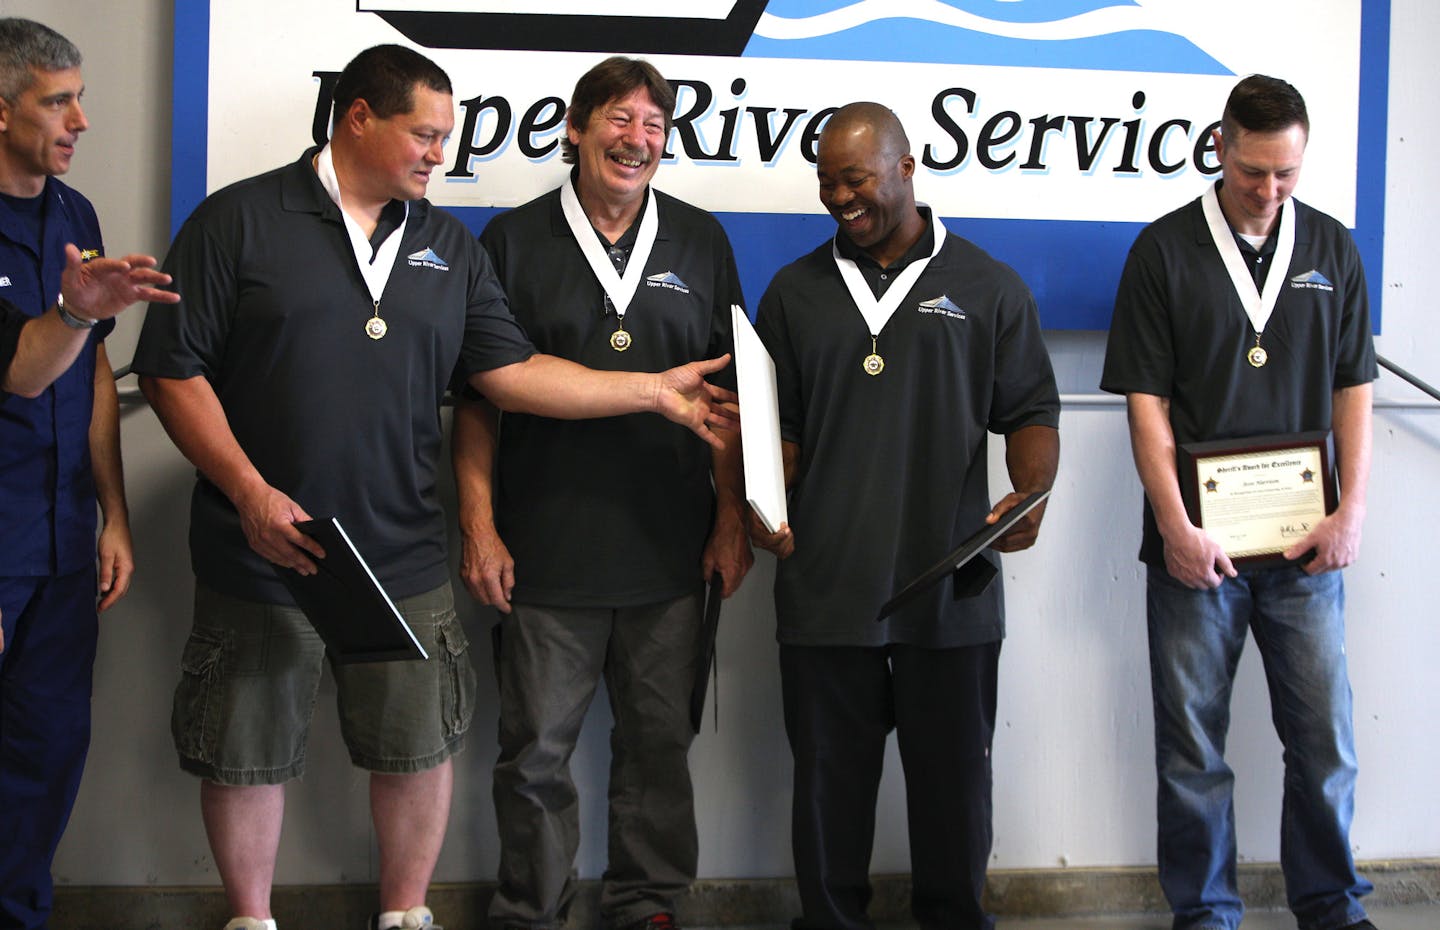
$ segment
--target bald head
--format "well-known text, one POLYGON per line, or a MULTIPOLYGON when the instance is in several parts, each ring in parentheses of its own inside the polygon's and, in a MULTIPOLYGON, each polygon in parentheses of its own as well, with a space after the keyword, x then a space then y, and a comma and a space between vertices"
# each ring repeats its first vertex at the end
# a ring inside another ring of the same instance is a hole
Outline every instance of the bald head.
POLYGON ((817 156, 820 201, 836 221, 841 233, 885 268, 898 259, 924 234, 926 222, 916 209, 912 181, 916 165, 903 127, 893 112, 880 104, 860 101, 841 108, 827 121, 820 138, 817 156))
POLYGON ((893 111, 881 104, 873 102, 854 102, 843 107, 830 117, 821 133, 819 145, 823 149, 828 139, 833 142, 843 139, 857 141, 862 140, 880 155, 897 158, 910 153, 910 143, 901 123, 893 111))

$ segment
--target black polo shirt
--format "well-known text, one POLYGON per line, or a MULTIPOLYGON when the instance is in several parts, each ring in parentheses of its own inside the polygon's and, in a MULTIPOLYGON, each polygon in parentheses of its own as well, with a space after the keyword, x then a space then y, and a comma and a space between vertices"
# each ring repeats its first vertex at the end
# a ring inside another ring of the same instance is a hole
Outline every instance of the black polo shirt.
MULTIPOLYGON (((438 406, 453 371, 462 376, 524 360, 535 351, 511 315, 485 254, 461 222, 423 200, 411 202, 408 223, 379 310, 389 330, 382 340, 369 339, 364 326, 374 310, 340 213, 312 169, 313 148, 289 166, 235 184, 206 198, 182 227, 164 265, 183 301, 149 308, 133 364, 137 373, 169 378, 207 377, 213 386, 236 438, 266 481, 291 497, 313 517, 338 516, 391 595, 403 597, 434 588, 447 580, 446 526, 436 487, 442 436, 438 406)), ((229 499, 201 475, 192 500, 191 553, 197 578, 216 590, 252 600, 289 604, 290 598, 268 564, 248 547, 229 499)))
MULTIPOLYGON (((608 607, 652 603, 692 592, 701 580, 701 558, 713 519, 710 447, 687 429, 650 413, 577 421, 505 413, 502 419, 496 478, 496 526, 515 560, 515 602, 555 606, 608 607)), ((733 351, 730 305, 744 304, 733 255, 722 226, 709 214, 657 191, 658 234, 623 322, 634 343, 626 352, 616 352, 608 342, 618 322, 563 215, 558 189, 493 219, 481 236, 517 318, 539 350, 598 369, 653 372, 733 351)), ((711 379, 733 389, 733 366, 711 379)), ((634 227, 616 245, 633 245, 634 227)))
MULTIPOLYGON (((1256 280, 1281 272, 1287 279, 1261 337, 1269 361, 1257 369, 1245 359, 1255 340, 1254 330, 1214 243, 1198 198, 1144 228, 1131 248, 1119 285, 1100 388, 1113 393, 1146 393, 1170 399, 1170 422, 1177 444, 1269 434, 1330 429, 1333 391, 1374 380, 1377 375, 1364 270, 1351 235, 1338 221, 1291 198, 1284 209, 1295 209, 1295 244, 1289 267, 1257 273, 1274 251, 1273 240, 1258 251, 1241 239, 1239 244, 1256 280)), ((1163 565, 1163 544, 1147 499, 1141 557, 1148 564, 1163 565)))
POLYGON ((1015 272, 961 237, 950 235, 880 333, 876 347, 885 360, 884 373, 871 377, 861 367, 872 346, 870 332, 835 266, 830 240, 776 274, 760 304, 756 328, 776 363, 782 437, 800 446, 800 459, 788 505, 796 542, 794 555, 778 563, 775 593, 779 640, 785 644, 875 646, 892 643, 949 648, 996 640, 1004 635, 1003 593, 999 576, 981 596, 957 602, 946 582, 879 624, 875 620, 883 603, 981 525, 991 506, 987 464, 987 431, 1006 435, 1029 425, 1058 426, 1058 397, 1033 298, 1015 272))

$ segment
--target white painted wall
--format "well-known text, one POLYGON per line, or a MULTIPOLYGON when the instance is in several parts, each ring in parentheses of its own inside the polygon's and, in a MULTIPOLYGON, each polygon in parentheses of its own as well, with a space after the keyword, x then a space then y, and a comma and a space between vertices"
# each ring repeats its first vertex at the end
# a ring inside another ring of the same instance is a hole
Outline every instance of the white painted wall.
MULTIPOLYGON (((1001 722, 996 748, 996 868, 1153 864, 1151 734, 1138 545, 1140 500, 1120 406, 1073 404, 1063 415, 1064 462, 1040 547, 1006 561, 1011 633, 1002 660, 1001 722)), ((177 770, 168 732, 169 701, 188 620, 191 582, 185 545, 190 473, 147 409, 135 406, 124 417, 125 456, 141 572, 129 597, 106 616, 96 679, 94 742, 86 781, 55 868, 59 881, 81 884, 209 884, 216 880, 198 816, 197 782, 177 770)), ((1382 376, 1366 541, 1361 561, 1350 570, 1350 655, 1362 771, 1353 841, 1360 858, 1440 856, 1440 808, 1431 795, 1440 758, 1433 735, 1440 699, 1433 677, 1440 650, 1434 603, 1434 515, 1440 512, 1440 408, 1392 377, 1382 376)), ((164 253, 167 229, 171 3, 164 0, 0 0, 0 13, 47 20, 83 47, 92 130, 82 139, 71 180, 96 201, 112 254, 136 249, 164 253)), ((746 586, 727 608, 720 645, 720 731, 705 730, 692 752, 699 803, 703 876, 788 875, 789 757, 782 730, 769 588, 774 563, 763 555, 746 586)), ((1440 213, 1440 188, 1429 173, 1440 147, 1440 78, 1432 58, 1440 33, 1440 7, 1428 0, 1393 0, 1386 260, 1384 322, 1379 351, 1433 381, 1440 380, 1440 351, 1426 276, 1434 269, 1430 219, 1440 213)), ((326 684, 312 739, 309 776, 291 789, 279 870, 281 883, 369 882, 376 878, 363 775, 348 766, 330 705, 335 689, 326 684)), ((437 880, 493 879, 497 856, 488 771, 494 759, 495 699, 489 672, 488 612, 476 609, 466 615, 483 689, 469 747, 459 760, 454 813, 437 880)), ((1281 761, 1254 652, 1244 662, 1235 704, 1231 759, 1237 771, 1241 855, 1248 860, 1276 859, 1281 761)), ((608 711, 596 707, 574 761, 586 819, 579 868, 589 878, 602 870, 608 711)), ((1104 349, 1101 333, 1056 333, 1050 341, 1064 393, 1093 394, 1104 349)), ((907 870, 899 760, 892 756, 882 793, 874 871, 907 870)), ((110 345, 116 362, 128 361, 140 318, 127 315, 110 345)))

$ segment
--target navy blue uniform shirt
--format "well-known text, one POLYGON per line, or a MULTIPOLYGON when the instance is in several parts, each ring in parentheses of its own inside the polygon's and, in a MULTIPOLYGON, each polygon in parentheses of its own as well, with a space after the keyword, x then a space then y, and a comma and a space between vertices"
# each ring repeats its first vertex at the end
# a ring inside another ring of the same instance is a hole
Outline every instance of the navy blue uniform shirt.
MULTIPOLYGON (((5 381, 10 365, 16 352, 21 331, 28 317, 16 307, 7 301, 0 299, 0 385, 5 381)), ((4 396, 3 388, 0 388, 0 397, 4 396)))
MULTIPOLYGON (((11 576, 59 575, 79 570, 95 559, 96 504, 88 436, 92 410, 97 346, 113 328, 113 320, 96 325, 87 344, 71 367, 35 399, 0 393, 0 537, 0 574, 11 576)), ((39 230, 4 202, 0 202, 0 295, 30 317, 37 317, 55 303, 65 262, 64 246, 71 242, 89 258, 104 255, 96 212, 86 198, 55 178, 48 178, 43 189, 39 230)))

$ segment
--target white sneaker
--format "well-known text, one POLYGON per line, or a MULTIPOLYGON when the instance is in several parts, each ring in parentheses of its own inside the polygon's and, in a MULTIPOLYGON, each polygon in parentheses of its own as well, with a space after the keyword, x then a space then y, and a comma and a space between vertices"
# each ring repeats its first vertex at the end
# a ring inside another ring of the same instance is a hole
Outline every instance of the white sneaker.
MULTIPOLYGON (((410 909, 403 914, 399 926, 400 930, 444 930, 441 926, 434 923, 433 913, 426 907, 419 906, 410 909)), ((378 914, 369 925, 373 928, 378 927, 378 914)))
POLYGON ((227 923, 222 930, 276 930, 276 924, 273 919, 263 920, 247 917, 237 917, 227 923))

